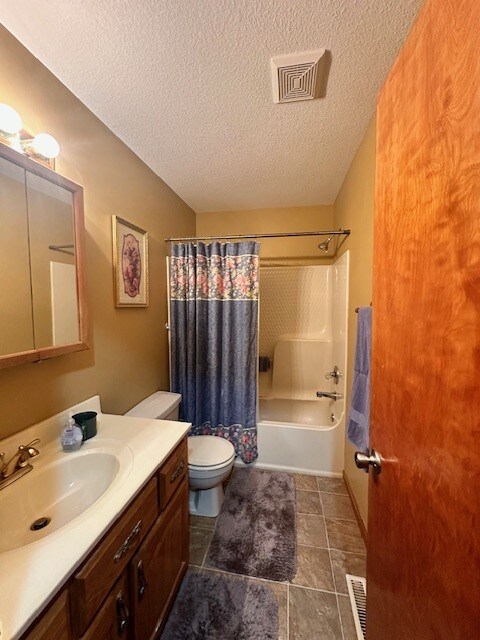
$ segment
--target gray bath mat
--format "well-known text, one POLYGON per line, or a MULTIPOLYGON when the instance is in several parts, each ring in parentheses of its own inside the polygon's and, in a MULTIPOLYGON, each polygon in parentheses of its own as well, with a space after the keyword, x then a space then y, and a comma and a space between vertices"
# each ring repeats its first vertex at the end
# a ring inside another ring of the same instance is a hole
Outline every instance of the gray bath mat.
POLYGON ((187 572, 161 638, 161 640, 278 640, 278 605, 274 594, 268 586, 261 584, 220 575, 187 572))
POLYGON ((252 469, 236 469, 227 489, 226 495, 210 547, 207 561, 209 565, 231 572, 273 580, 280 581, 292 579, 296 572, 296 507, 294 478, 286 473, 252 469))

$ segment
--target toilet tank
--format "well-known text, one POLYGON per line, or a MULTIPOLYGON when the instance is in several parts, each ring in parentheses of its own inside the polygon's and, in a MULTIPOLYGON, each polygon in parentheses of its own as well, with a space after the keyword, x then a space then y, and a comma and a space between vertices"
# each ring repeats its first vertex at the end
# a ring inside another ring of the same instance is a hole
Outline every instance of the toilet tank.
POLYGON ((127 416, 167 420, 178 421, 179 417, 179 406, 181 399, 181 394, 162 391, 158 391, 148 397, 128 411, 125 415, 127 416))

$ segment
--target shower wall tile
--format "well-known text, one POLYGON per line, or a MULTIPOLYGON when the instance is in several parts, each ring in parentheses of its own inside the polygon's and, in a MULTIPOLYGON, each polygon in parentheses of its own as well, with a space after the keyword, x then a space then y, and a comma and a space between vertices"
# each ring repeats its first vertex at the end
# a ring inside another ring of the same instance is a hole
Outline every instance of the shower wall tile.
POLYGON ((261 267, 260 272, 260 324, 259 345, 260 355, 273 356, 275 344, 282 338, 303 338, 327 340, 331 338, 331 266, 316 265, 312 266, 261 267))
MULTIPOLYGON (((273 359, 273 369, 259 374, 259 398, 270 398, 309 401, 316 401, 316 391, 320 388, 327 391, 336 391, 345 396, 347 391, 346 370, 346 345, 348 322, 349 251, 347 251, 331 265, 293 266, 265 266, 260 268, 259 355, 273 359), (332 370, 336 363, 342 374, 338 386, 324 379, 324 374, 332 370)), ((344 418, 346 406, 344 398, 332 404, 331 411, 337 421, 344 418)), ((282 422, 288 419, 278 418, 282 422)))
POLYGON ((332 345, 330 341, 301 339, 282 339, 275 345, 272 384, 272 395, 276 398, 307 400, 316 400, 316 392, 318 388, 319 367, 327 371, 331 370, 332 352, 332 345))
MULTIPOLYGON (((332 332, 331 326, 332 314, 332 267, 320 265, 306 266, 260 267, 260 306, 259 355, 274 358, 276 344, 286 340, 315 340, 330 341, 332 332)), ((308 389, 298 388, 301 381, 298 375, 288 382, 287 387, 293 387, 290 392, 286 389, 273 391, 272 382, 272 370, 260 374, 259 389, 261 397, 295 397, 301 399, 311 399, 315 397, 313 387, 308 389)), ((330 365, 331 355, 331 343, 323 343, 328 346, 321 358, 329 361, 320 364, 320 368, 327 370, 330 365)), ((291 369, 290 365, 281 362, 276 365, 281 367, 281 373, 288 373, 291 369)), ((297 364, 294 370, 298 373, 304 371, 306 376, 308 367, 297 364)), ((311 382, 310 386, 314 384, 314 376, 310 376, 311 382)), ((319 358, 315 356, 315 367, 319 358)))

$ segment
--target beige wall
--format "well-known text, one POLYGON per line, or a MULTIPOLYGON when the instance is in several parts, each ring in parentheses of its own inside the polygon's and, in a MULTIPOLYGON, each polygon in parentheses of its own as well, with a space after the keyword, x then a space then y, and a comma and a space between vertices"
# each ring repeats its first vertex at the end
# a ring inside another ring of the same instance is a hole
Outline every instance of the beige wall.
MULTIPOLYGON (((218 212, 203 212, 197 213, 197 235, 217 236, 243 234, 329 230, 333 228, 333 205, 314 206, 218 212)), ((317 258, 322 257, 317 247, 320 239, 316 237, 312 237, 291 239, 261 239, 261 258, 317 258)))
MULTIPOLYGON (((349 333, 348 338, 348 389, 351 389, 356 338, 356 307, 368 305, 372 298, 373 225, 375 160, 375 117, 369 125, 364 138, 354 158, 335 202, 334 213, 334 227, 351 228, 351 234, 341 249, 340 253, 350 249, 349 333)), ((347 439, 345 445, 345 472, 359 508, 363 521, 367 524, 368 504, 368 475, 356 469, 353 459, 355 449, 347 439)), ((349 401, 347 396, 347 407, 349 401)))
POLYGON ((28 364, 0 371, 0 438, 17 431, 96 393, 100 393, 105 411, 122 413, 148 394, 159 388, 168 388, 168 367, 166 317, 165 236, 195 234, 195 216, 192 210, 150 170, 47 70, 4 29, 0 27, 0 99, 10 104, 23 116, 25 126, 34 132, 47 131, 57 138, 62 147, 56 170, 85 188, 86 252, 88 299, 91 327, 90 350, 56 358, 39 364, 28 364), (150 231, 150 306, 146 309, 114 309, 113 297, 111 214, 117 214, 150 231))

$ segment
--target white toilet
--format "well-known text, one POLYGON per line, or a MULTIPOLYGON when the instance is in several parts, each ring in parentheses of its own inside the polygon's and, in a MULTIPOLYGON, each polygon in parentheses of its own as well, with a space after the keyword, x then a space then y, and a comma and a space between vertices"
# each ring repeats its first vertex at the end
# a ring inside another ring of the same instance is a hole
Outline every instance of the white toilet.
POLYGON ((188 438, 189 474, 190 495, 189 500, 189 512, 193 514, 211 517, 216 517, 219 513, 224 499, 223 484, 230 474, 234 463, 235 453, 233 445, 227 440, 216 436, 202 435, 188 438))
MULTIPOLYGON (((191 514, 213 517, 219 514, 224 497, 223 483, 228 477, 233 467, 235 456, 234 446, 227 440, 216 436, 204 436, 188 437, 188 458, 190 495, 189 500, 189 510, 191 514)), ((127 412, 126 416, 178 421, 181 394, 160 391, 153 394, 127 412)))
POLYGON ((135 417, 157 419, 179 421, 179 407, 181 399, 181 394, 161 391, 157 391, 148 397, 128 411, 125 415, 135 417))

